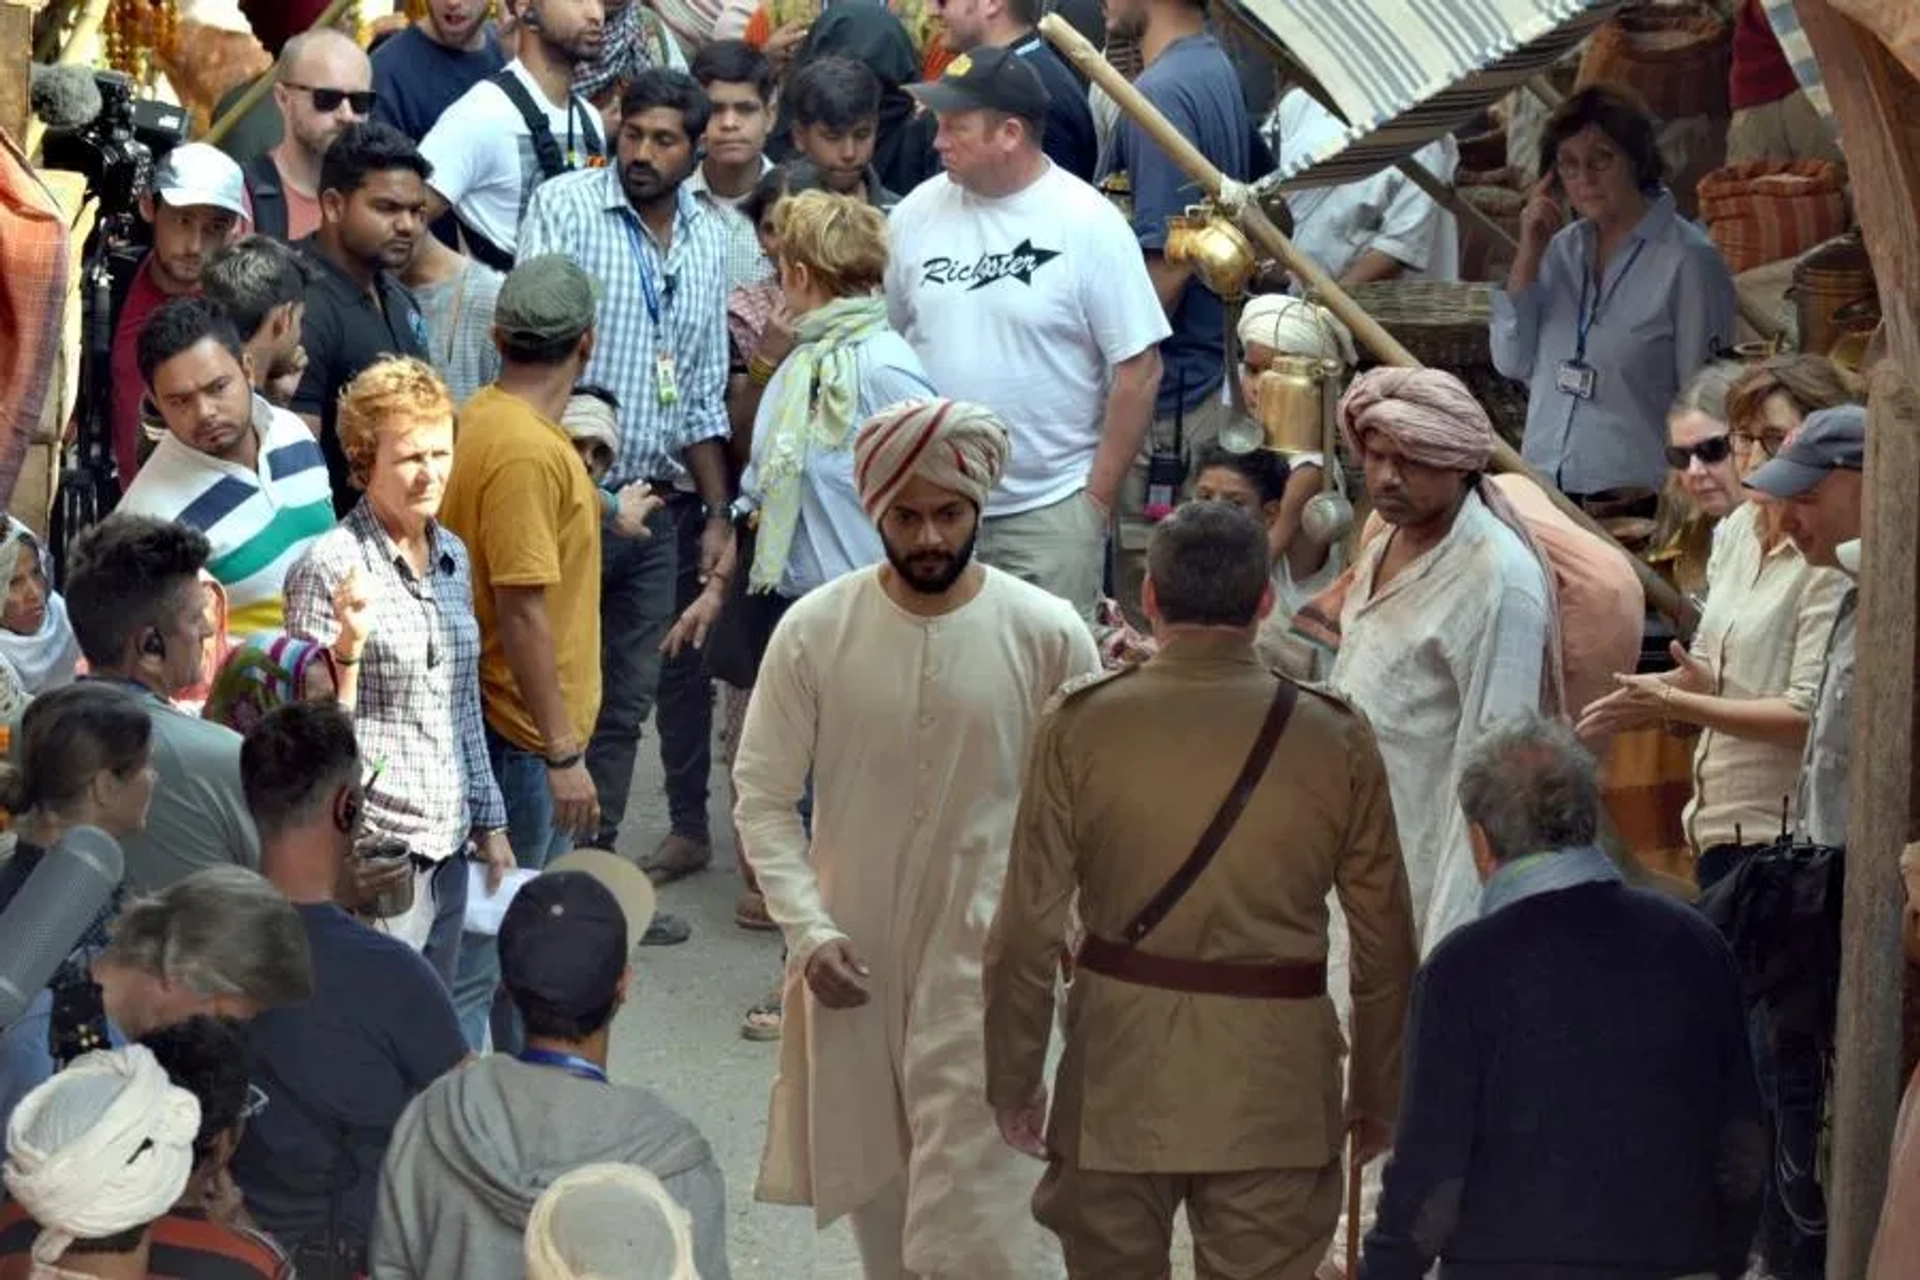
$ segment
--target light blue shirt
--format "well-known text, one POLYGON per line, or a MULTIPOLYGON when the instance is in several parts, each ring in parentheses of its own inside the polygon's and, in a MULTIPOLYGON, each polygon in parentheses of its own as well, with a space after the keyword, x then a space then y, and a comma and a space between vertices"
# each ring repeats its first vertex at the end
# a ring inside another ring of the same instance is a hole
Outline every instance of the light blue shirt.
MULTIPOLYGON (((853 431, 840 448, 828 450, 810 444, 803 462, 800 511, 779 589, 781 595, 794 599, 850 571, 879 563, 886 554, 877 529, 862 507, 854 474, 853 431)), ((912 346, 896 332, 886 329, 867 338, 854 349, 858 381, 856 425, 903 400, 934 398, 937 394, 912 346)), ((742 475, 742 491, 754 504, 760 501, 757 472, 758 454, 771 432, 767 419, 783 395, 784 378, 800 375, 797 361, 784 360, 763 394, 753 433, 756 455, 742 475)))
POLYGON ((728 357, 725 305, 728 285, 728 228, 720 213, 705 206, 683 183, 678 192, 674 230, 664 252, 628 201, 617 164, 558 176, 540 185, 532 195, 518 235, 518 261, 549 253, 561 253, 579 264, 599 287, 594 352, 580 381, 610 388, 619 400, 620 445, 607 485, 615 489, 632 480, 679 480, 686 474, 681 457, 692 444, 729 437, 725 392, 728 357), (676 402, 663 404, 658 377, 661 352, 671 355, 676 402))
POLYGON ((1530 383, 1530 396, 1522 455, 1567 494, 1588 494, 1625 487, 1658 491, 1666 481, 1666 415, 1692 374, 1735 340, 1735 291, 1730 271, 1705 231, 1678 215, 1671 192, 1662 189, 1626 243, 1614 254, 1601 287, 1586 286, 1586 312, 1599 308, 1588 333, 1584 362, 1594 371, 1590 400, 1560 389, 1561 367, 1576 357, 1582 317, 1582 279, 1590 279, 1596 229, 1586 220, 1576 221, 1553 237, 1534 286, 1516 298, 1496 288, 1491 326, 1492 361, 1501 374, 1530 383))

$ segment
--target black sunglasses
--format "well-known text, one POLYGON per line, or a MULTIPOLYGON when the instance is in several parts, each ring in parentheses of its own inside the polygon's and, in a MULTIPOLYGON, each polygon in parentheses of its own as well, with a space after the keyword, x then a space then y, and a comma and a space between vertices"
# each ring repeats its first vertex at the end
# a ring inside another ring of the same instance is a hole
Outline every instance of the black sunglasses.
POLYGON ((1729 436, 1721 435, 1707 438, 1691 446, 1668 446, 1665 450, 1665 455, 1670 467, 1677 471, 1685 471, 1693 458, 1698 458, 1703 465, 1711 466, 1724 462, 1731 456, 1732 446, 1729 436))
POLYGON ((345 101, 357 115, 365 116, 370 114, 377 100, 377 94, 374 90, 352 91, 326 87, 319 87, 289 82, 283 82, 287 88, 309 93, 316 110, 322 113, 334 112, 345 101))

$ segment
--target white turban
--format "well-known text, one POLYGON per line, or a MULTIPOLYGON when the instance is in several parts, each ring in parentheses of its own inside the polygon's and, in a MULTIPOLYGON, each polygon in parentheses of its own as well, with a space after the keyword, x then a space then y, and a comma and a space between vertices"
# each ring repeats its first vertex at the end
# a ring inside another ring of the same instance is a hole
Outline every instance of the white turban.
POLYGON ((1350 368, 1358 362, 1352 335, 1338 318, 1324 308, 1303 299, 1284 294, 1267 294, 1254 297, 1243 305, 1236 335, 1242 345, 1258 344, 1285 355, 1318 358, 1337 361, 1350 368))
POLYGON ((574 442, 586 440, 603 444, 610 453, 617 456, 619 443, 618 426, 615 411, 605 400, 595 395, 575 394, 570 398, 560 425, 574 442))
POLYGON ((902 402, 864 422, 855 441, 855 477, 862 507, 877 522, 903 487, 917 475, 940 488, 959 493, 983 509, 1007 462, 1011 445, 1007 429, 993 411, 979 404, 943 399, 902 402))
POLYGON ((633 1165, 607 1163, 582 1166, 555 1180, 538 1198, 529 1215, 524 1241, 527 1280, 699 1280, 694 1261, 689 1217, 653 1173, 633 1165))
POLYGON ((200 1107, 194 1095, 173 1085, 150 1051, 139 1046, 87 1054, 29 1093, 15 1108, 8 1125, 4 1182, 10 1194, 42 1228, 33 1248, 33 1259, 48 1266, 57 1261, 75 1240, 108 1237, 152 1222, 167 1214, 184 1190, 194 1165, 192 1145, 200 1124, 200 1107))

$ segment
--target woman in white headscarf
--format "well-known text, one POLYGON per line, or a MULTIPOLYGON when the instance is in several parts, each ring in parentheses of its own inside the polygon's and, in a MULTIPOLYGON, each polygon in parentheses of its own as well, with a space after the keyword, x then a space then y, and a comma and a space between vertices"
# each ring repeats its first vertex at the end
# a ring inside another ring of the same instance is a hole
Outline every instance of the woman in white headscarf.
POLYGON ((0 714, 12 718, 29 698, 73 681, 81 654, 62 597, 50 587, 50 564, 42 543, 25 525, 9 516, 0 539, 0 568, 6 569, 6 594, 0 610, 0 703, 12 702, 18 705, 0 706, 0 714))

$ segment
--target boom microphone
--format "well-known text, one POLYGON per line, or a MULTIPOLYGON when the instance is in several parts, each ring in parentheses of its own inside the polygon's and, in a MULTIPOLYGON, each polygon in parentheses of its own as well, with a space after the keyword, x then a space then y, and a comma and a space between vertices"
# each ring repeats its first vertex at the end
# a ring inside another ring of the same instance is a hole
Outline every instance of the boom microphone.
POLYGON ((76 826, 65 833, 35 867, 0 917, 0 1031, 20 1018, 109 902, 124 873, 124 856, 115 838, 94 826, 76 826))
POLYGON ((32 112, 51 129, 62 130, 79 129, 91 123, 102 114, 103 102, 91 68, 63 64, 50 66, 36 64, 31 67, 30 103, 32 112))

